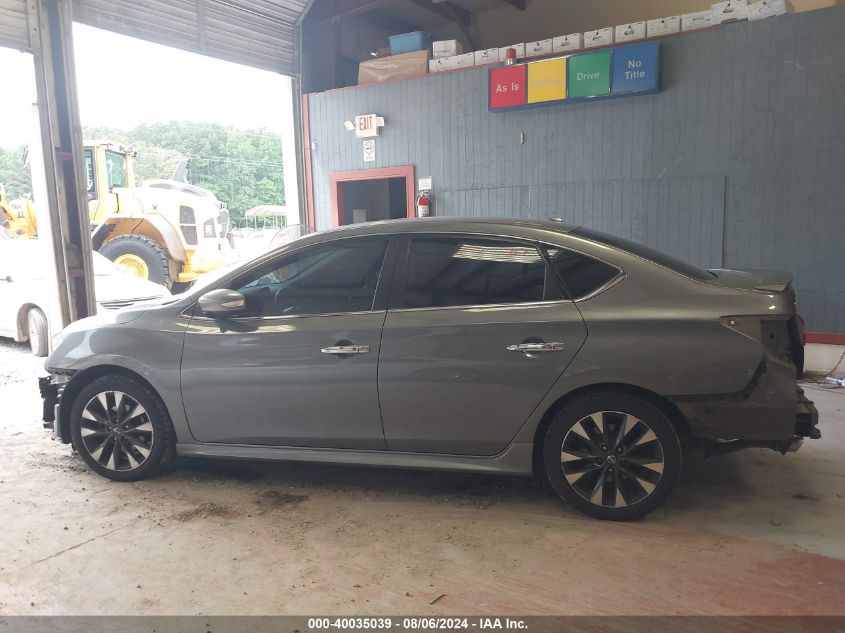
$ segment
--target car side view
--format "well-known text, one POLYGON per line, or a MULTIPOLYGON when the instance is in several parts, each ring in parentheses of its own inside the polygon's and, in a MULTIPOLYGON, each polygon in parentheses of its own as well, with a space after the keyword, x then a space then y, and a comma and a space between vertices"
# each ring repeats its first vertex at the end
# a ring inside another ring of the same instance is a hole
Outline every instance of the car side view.
POLYGON ((111 312, 74 323, 57 335, 41 386, 46 422, 54 437, 73 446, 92 469, 111 480, 132 481, 152 475, 177 455, 357 464, 537 476, 546 479, 561 498, 586 515, 621 521, 645 516, 665 500, 677 482, 684 459, 753 447, 769 448, 784 453, 798 449, 803 438, 819 438, 816 409, 795 383, 803 362, 802 327, 789 274, 768 271, 701 270, 636 243, 558 221, 429 218, 364 224, 306 236, 239 267, 215 273, 180 295, 141 307, 111 312))

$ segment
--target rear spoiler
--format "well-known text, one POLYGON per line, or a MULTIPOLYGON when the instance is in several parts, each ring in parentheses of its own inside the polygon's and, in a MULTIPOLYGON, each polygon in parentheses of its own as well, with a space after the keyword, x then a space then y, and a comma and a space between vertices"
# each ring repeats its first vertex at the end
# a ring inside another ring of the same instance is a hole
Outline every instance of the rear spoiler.
POLYGON ((776 293, 782 293, 791 289, 792 283, 792 275, 787 272, 758 269, 709 269, 719 282, 732 287, 776 293))

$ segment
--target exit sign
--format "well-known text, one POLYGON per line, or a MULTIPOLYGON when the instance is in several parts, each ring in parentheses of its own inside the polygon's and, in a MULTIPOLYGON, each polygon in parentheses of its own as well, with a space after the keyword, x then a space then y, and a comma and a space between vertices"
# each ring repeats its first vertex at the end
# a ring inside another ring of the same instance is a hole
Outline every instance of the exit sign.
POLYGON ((356 137, 359 138, 369 138, 379 136, 379 128, 384 126, 384 119, 374 114, 369 114, 365 115, 356 116, 354 125, 356 137))

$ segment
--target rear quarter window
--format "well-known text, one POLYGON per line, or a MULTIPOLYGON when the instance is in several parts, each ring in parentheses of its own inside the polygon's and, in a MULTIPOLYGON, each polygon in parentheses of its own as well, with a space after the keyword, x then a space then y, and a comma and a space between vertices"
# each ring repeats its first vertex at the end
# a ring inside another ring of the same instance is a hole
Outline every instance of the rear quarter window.
POLYGON ((571 234, 622 250, 655 263, 690 278, 700 281, 712 281, 715 277, 712 273, 687 263, 681 260, 649 247, 630 240, 583 227, 572 230, 571 234))
POLYGON ((558 274, 564 285, 568 295, 573 300, 582 299, 598 291, 609 282, 621 274, 620 270, 614 266, 580 253, 564 249, 548 248, 547 252, 558 274))

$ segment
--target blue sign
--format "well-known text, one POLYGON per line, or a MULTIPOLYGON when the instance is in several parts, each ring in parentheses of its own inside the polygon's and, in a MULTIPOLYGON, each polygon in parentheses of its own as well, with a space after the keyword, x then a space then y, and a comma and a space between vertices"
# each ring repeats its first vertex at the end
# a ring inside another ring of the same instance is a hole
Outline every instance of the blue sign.
POLYGON ((612 64, 612 94, 617 95, 633 93, 655 92, 659 90, 659 42, 646 43, 620 47, 613 49, 612 64))

